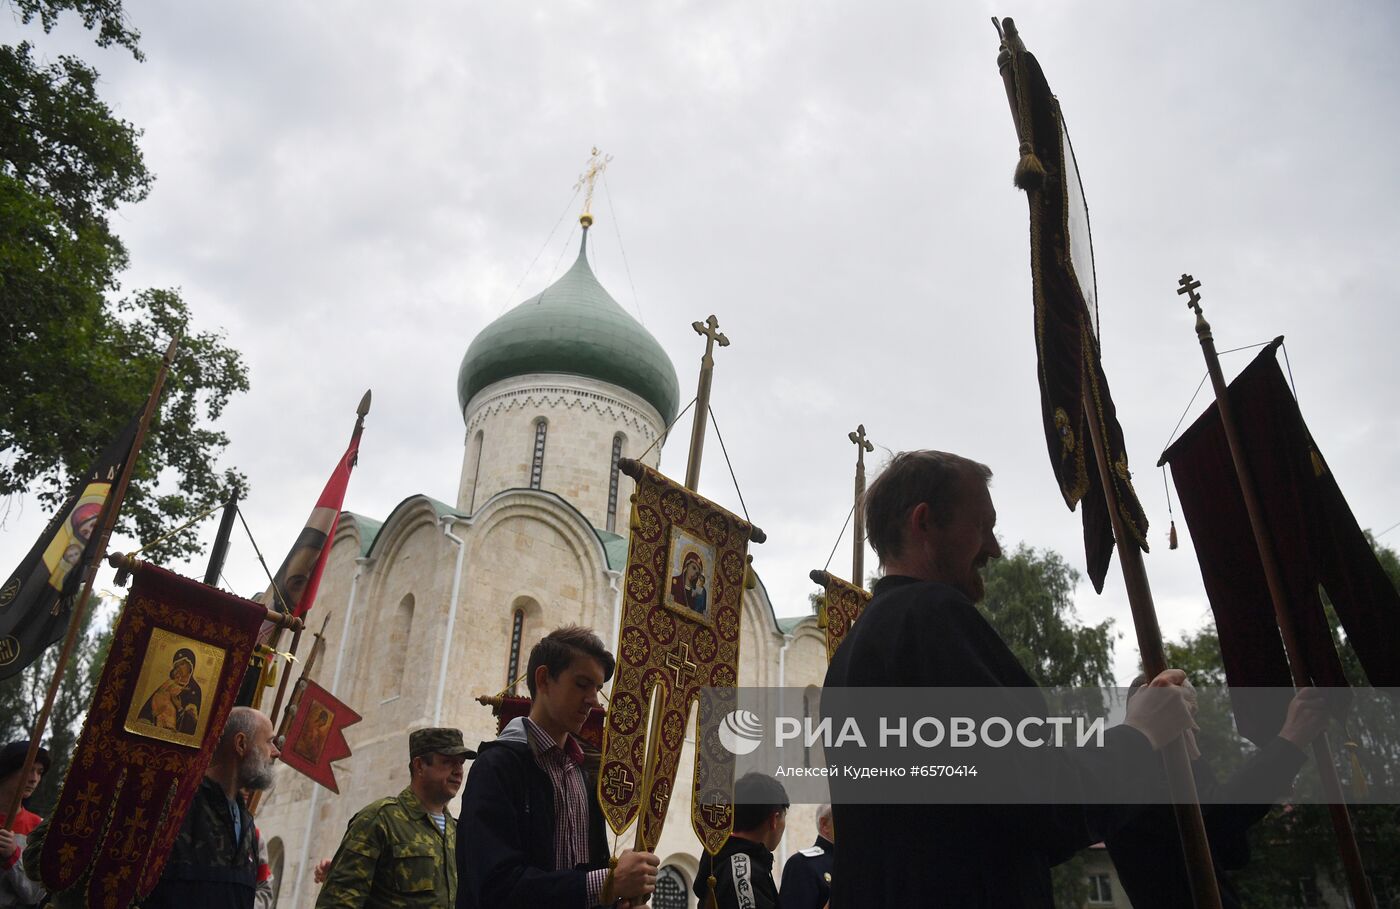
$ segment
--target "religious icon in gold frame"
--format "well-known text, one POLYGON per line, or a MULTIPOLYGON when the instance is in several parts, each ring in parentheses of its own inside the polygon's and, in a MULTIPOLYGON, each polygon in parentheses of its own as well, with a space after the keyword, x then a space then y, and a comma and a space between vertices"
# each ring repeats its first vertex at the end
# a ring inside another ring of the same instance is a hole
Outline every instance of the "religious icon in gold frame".
POLYGON ((196 748, 200 748, 213 704, 205 702, 217 688, 225 657, 224 649, 155 626, 151 632, 141 663, 134 695, 129 705, 124 725, 127 732, 176 744, 196 748))
POLYGON ((712 590, 716 562, 715 547, 673 524, 671 531, 668 550, 668 565, 666 577, 666 590, 663 601, 667 606, 707 622, 711 622, 709 597, 712 590))

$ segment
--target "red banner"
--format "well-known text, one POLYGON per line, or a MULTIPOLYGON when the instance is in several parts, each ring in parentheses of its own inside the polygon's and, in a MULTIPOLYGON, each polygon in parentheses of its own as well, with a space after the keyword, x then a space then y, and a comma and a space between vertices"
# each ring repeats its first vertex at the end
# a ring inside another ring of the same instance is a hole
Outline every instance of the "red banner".
POLYGON ((361 721, 360 715, 314 682, 307 681, 299 699, 294 717, 290 721, 281 750, 282 761, 335 793, 339 793, 331 762, 351 756, 351 750, 342 733, 345 728, 361 721))
POLYGON ((44 884, 52 892, 71 889, 86 880, 87 905, 125 907, 150 892, 159 879, 190 803, 203 778, 237 694, 265 608, 151 565, 141 565, 122 613, 40 857, 44 884))
POLYGON ((872 598, 872 594, 853 584, 821 570, 814 570, 809 575, 812 581, 825 587, 825 603, 819 624, 825 629, 827 657, 830 661, 858 617, 872 598))

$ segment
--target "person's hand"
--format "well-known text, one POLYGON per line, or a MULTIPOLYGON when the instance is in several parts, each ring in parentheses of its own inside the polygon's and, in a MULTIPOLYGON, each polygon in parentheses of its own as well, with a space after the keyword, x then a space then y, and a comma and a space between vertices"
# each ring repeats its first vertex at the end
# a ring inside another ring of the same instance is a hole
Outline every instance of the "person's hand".
POLYGON ((4 829, 0 831, 0 862, 8 862, 16 850, 15 836, 12 830, 4 829))
POLYGON ((332 863, 332 859, 324 859, 317 864, 313 873, 313 879, 316 884, 322 884, 326 880, 332 863))
POLYGON ((613 895, 631 901, 631 905, 641 905, 654 890, 659 863, 659 859, 654 853, 626 850, 620 856, 613 873, 613 895))
MULTIPOLYGON (((1128 702, 1124 724, 1136 729, 1146 737, 1154 750, 1159 750, 1183 734, 1195 731, 1196 694, 1181 669, 1168 669, 1161 673, 1145 686, 1137 690, 1128 702)), ((1194 758, 1200 754, 1194 744, 1194 735, 1187 739, 1188 752, 1194 758)))
POLYGON ((1285 739, 1301 749, 1305 749, 1326 728, 1329 718, 1326 699, 1324 693, 1319 688, 1307 687, 1299 690, 1289 704, 1285 721, 1279 733, 1279 737, 1285 739))

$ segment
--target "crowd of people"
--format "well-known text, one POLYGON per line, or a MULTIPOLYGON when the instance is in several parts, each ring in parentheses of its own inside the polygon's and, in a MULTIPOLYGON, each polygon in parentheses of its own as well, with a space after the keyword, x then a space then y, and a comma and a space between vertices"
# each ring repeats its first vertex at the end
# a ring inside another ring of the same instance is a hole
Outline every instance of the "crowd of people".
MULTIPOLYGON (((659 874, 658 855, 628 849, 613 857, 579 733, 616 667, 613 657, 592 630, 567 625, 535 643, 528 661, 529 714, 509 722, 497 738, 470 750, 456 728, 418 729, 408 737, 409 785, 355 813, 335 854, 316 866, 317 909, 360 907, 466 909, 638 907, 652 898, 659 874), (461 792, 460 818, 447 806, 461 792)), ((693 889, 701 904, 727 909, 813 909, 886 906, 1051 907, 1051 867, 1092 843, 1106 842, 1136 907, 1190 905, 1171 814, 1158 806, 866 805, 835 799, 818 810, 815 843, 787 858, 778 887, 773 872, 775 850, 785 834, 789 798, 779 781, 753 772, 736 780, 732 835, 715 858, 702 853, 693 889)), ((830 663, 826 687, 1036 687, 1025 669, 973 605, 983 596, 982 566, 999 555, 988 467, 955 455, 923 450, 900 454, 869 488, 863 504, 870 541, 885 569, 870 602, 830 663)), ((260 909, 274 900, 262 838, 247 807, 248 794, 268 788, 278 748, 271 722, 260 711, 233 709, 159 883, 141 906, 260 909)), ((1160 749, 1193 731, 1194 695, 1183 671, 1169 670, 1144 683, 1156 696, 1130 698, 1125 722, 1111 730, 1093 765, 1071 752, 1055 755, 1068 776, 1113 771, 1151 780, 1161 775, 1160 749)), ((1303 750, 1327 723, 1326 703, 1306 689, 1295 698, 1279 738, 1229 783, 1251 780, 1250 797, 1267 799, 1285 792, 1303 762, 1303 750)), ((0 834, 0 906, 81 905, 62 893, 47 896, 38 882, 46 823, 25 809, 0 834)), ((1207 815, 1217 872, 1239 865, 1242 831, 1264 814, 1259 804, 1207 815)), ((51 762, 42 749, 30 775, 20 778, 28 743, 17 741, 0 750, 0 805, 32 792, 51 762)))

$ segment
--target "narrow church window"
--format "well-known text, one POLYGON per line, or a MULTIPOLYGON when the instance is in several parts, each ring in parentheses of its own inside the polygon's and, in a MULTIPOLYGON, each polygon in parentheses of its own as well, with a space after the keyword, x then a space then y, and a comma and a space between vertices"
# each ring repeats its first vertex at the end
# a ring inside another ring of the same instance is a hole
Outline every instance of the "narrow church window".
POLYGON ((385 663, 385 671, 382 676, 383 682, 382 698, 386 701, 397 697, 402 693, 403 683, 407 668, 407 651, 409 646, 414 610, 414 595, 408 592, 401 600, 392 618, 392 623, 386 638, 387 653, 385 663))
POLYGON ((613 439, 610 470, 610 479, 606 523, 606 530, 610 532, 616 532, 616 518, 619 487, 619 463, 622 455, 624 436, 619 432, 613 439))
POLYGON ((530 489, 541 489, 543 461, 544 457, 547 429, 547 421, 540 419, 535 422, 535 435, 533 456, 530 477, 530 489))
POLYGON ((518 608, 514 611, 507 676, 506 680, 510 695, 516 693, 516 684, 520 671, 520 652, 525 614, 523 609, 518 608))
POLYGON ((475 436, 473 444, 473 463, 472 492, 467 511, 470 514, 474 512, 474 507, 479 478, 484 442, 484 430, 478 430, 475 436))

